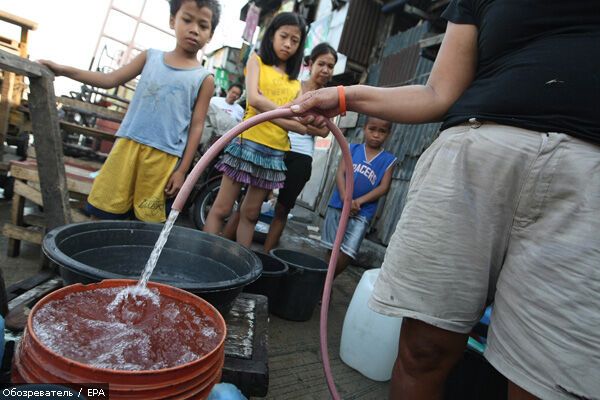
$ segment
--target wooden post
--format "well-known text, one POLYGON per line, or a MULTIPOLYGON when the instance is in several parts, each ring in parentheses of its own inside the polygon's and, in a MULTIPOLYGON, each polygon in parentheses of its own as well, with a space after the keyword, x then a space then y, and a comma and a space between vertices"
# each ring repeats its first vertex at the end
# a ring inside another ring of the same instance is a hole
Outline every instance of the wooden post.
POLYGON ((0 314, 3 318, 4 317, 8 314, 8 298, 3 273, 1 267, 0 269, 0 314))
MULTIPOLYGON (((25 88, 23 76, 17 75, 11 72, 3 72, 4 77, 2 88, 0 108, 0 161, 2 161, 4 146, 3 146, 9 123, 9 116, 11 107, 17 107, 21 102, 22 93, 25 88)), ((21 28, 20 40, 17 45, 10 44, 4 48, 9 49, 23 58, 27 58, 28 44, 28 31, 37 29, 37 23, 9 13, 0 9, 0 20, 12 24, 21 28)))
POLYGON ((64 163, 62 143, 62 137, 60 132, 56 107, 56 101, 53 84, 54 76, 44 67, 40 77, 30 77, 30 89, 29 102, 39 175, 47 229, 51 229, 71 222, 71 215, 64 163))
MULTIPOLYGON (((15 226, 23 226, 23 212, 25 204, 25 197, 19 194, 14 194, 12 201, 11 219, 11 223, 15 226)), ((10 257, 18 257, 20 252, 20 248, 21 240, 13 238, 9 238, 8 242, 7 251, 7 255, 10 257)))
POLYGON ((47 68, 39 64, 0 50, 0 68, 9 71, 29 77, 30 81, 29 107, 32 123, 40 183, 46 218, 46 228, 50 229, 70 223, 71 217, 65 170, 61 136, 56 108, 56 101, 53 84, 54 76, 47 68))
POLYGON ((2 161, 4 150, 4 143, 8 129, 11 104, 11 100, 13 96, 13 90, 15 78, 15 74, 10 72, 0 72, 3 76, 0 97, 0 161, 2 161))

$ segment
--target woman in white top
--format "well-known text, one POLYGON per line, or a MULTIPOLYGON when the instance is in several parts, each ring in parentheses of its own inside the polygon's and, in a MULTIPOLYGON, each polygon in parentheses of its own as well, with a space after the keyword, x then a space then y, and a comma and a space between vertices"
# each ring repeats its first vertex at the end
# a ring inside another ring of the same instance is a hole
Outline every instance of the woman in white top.
MULTIPOLYGON (((314 136, 301 134, 293 132, 288 133, 291 144, 291 150, 285 155, 286 175, 283 189, 280 188, 274 215, 263 249, 267 252, 276 246, 285 227, 288 213, 294 206, 297 198, 311 176, 312 157, 314 149, 314 136)), ((310 70, 310 79, 301 82, 303 93, 325 87, 333 75, 334 67, 337 61, 337 52, 327 43, 321 43, 314 47, 311 53, 305 60, 310 70)))

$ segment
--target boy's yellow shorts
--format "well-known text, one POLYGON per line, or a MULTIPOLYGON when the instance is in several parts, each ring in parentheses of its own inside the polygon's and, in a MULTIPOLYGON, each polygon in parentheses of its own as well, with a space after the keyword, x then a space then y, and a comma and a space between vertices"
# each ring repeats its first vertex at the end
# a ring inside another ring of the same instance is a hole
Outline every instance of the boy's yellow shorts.
POLYGON ((87 207, 87 211, 94 215, 104 219, 122 219, 130 215, 132 209, 137 219, 148 222, 164 222, 166 218, 164 189, 178 161, 178 157, 125 138, 118 138, 99 174, 94 181, 92 189, 88 197, 88 203, 93 207, 87 207))

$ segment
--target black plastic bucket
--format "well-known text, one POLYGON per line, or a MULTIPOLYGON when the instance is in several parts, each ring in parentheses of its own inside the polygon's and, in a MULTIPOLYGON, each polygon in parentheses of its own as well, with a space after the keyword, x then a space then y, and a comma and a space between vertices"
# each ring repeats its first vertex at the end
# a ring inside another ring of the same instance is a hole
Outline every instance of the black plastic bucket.
POLYGON ((301 252, 285 249, 273 249, 270 253, 272 256, 288 265, 289 269, 288 273, 283 277, 279 295, 271 308, 272 313, 284 319, 295 321, 305 321, 310 319, 323 291, 327 270, 327 263, 321 259, 301 252))
POLYGON ((270 255, 256 251, 254 252, 261 261, 263 268, 261 276, 255 281, 244 288, 244 292, 264 295, 268 297, 269 310, 272 310, 273 304, 277 302, 279 297, 279 294, 283 277, 288 273, 288 265, 284 262, 270 255))
MULTIPOLYGON (((133 221, 99 221, 66 225, 50 231, 45 237, 43 243, 43 251, 50 260, 58 265, 60 273, 65 284, 97 282, 106 279, 139 279, 151 252, 164 225, 133 221)), ((196 230, 174 225, 150 280, 171 285, 186 290, 203 298, 215 306, 223 313, 228 313, 233 301, 246 285, 257 279, 263 270, 259 259, 253 252, 238 244, 223 238, 196 230)))

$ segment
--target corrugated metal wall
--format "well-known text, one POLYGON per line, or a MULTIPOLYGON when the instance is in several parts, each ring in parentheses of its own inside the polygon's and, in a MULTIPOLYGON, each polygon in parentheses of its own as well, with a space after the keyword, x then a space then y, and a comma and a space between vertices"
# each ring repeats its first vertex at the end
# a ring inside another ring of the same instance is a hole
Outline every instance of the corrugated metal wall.
POLYGON ((347 56, 348 60, 366 67, 368 63, 382 16, 380 11, 381 5, 372 0, 352 0, 349 5, 348 13, 346 19, 338 48, 339 52, 347 56))
POLYGON ((382 87, 393 87, 403 85, 412 80, 420 57, 420 48, 418 44, 415 44, 399 51, 384 58, 381 62, 381 69, 378 86, 382 87))
MULTIPOLYGON (((387 246, 404 206, 409 184, 416 163, 419 157, 424 151, 438 136, 439 124, 407 125, 395 124, 392 132, 384 147, 398 157, 398 163, 394 171, 392 186, 386 197, 385 201, 380 201, 378 216, 374 222, 368 238, 387 246)), ((422 24, 407 31, 389 38, 386 42, 382 56, 383 60, 414 46, 428 33, 428 24, 422 24)), ((341 154, 340 149, 336 147, 331 153, 330 169, 327 174, 327 181, 318 208, 320 214, 324 216, 328 201, 335 185, 335 173, 341 154)), ((424 58, 418 56, 412 77, 405 84, 422 84, 426 82, 432 67, 434 63, 424 58)), ((383 75, 382 62, 370 66, 366 84, 380 86, 383 75)), ((362 142, 362 131, 360 127, 347 131, 347 140, 352 143, 362 142)), ((364 123, 364 117, 359 120, 359 127, 364 123)), ((403 68, 398 64, 398 70, 403 68)))

